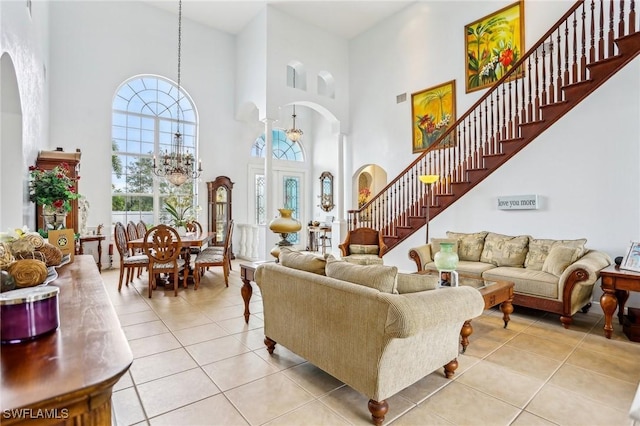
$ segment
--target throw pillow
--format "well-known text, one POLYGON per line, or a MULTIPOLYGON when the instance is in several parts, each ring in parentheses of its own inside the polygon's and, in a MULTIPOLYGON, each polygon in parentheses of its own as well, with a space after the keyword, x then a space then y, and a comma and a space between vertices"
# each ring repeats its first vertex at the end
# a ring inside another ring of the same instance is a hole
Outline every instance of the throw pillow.
POLYGON ((580 252, 580 248, 560 245, 555 245, 550 251, 543 264, 542 271, 545 272, 550 273, 558 277, 560 277, 566 268, 578 259, 580 252))
POLYGON ((492 264, 498 266, 519 267, 523 267, 528 250, 529 236, 510 236, 493 233, 489 233, 485 239, 483 250, 480 258, 480 262, 492 264))
POLYGON ((524 264, 525 268, 540 271, 542 269, 544 262, 550 251, 554 246, 559 245, 577 248, 579 249, 578 259, 584 255, 585 249, 586 239, 566 240, 542 239, 536 239, 530 238, 529 245, 529 250, 524 264))
POLYGON ((453 244, 453 251, 458 254, 458 241, 457 239, 445 238, 431 238, 431 253, 432 257, 438 252, 440 251, 440 244, 443 243, 449 243, 453 244))
POLYGON ((397 292, 400 294, 412 293, 435 289, 437 287, 439 276, 434 274, 413 274, 397 273, 397 292))
POLYGON ((279 255, 279 260, 282 266, 313 273, 320 275, 325 275, 326 260, 322 258, 311 254, 303 253, 286 248, 282 248, 279 255))
POLYGON ((377 255, 379 251, 379 246, 377 245, 349 244, 349 253, 352 254, 373 254, 377 255))
POLYGON ((359 265, 339 260, 331 255, 327 257, 326 266, 326 275, 329 277, 369 287, 385 293, 397 293, 396 285, 397 267, 393 266, 377 265, 359 265))
POLYGON ((479 261, 483 249, 485 237, 489 233, 484 231, 476 233, 459 233, 447 231, 447 237, 451 239, 458 239, 458 254, 460 260, 469 261, 479 261))

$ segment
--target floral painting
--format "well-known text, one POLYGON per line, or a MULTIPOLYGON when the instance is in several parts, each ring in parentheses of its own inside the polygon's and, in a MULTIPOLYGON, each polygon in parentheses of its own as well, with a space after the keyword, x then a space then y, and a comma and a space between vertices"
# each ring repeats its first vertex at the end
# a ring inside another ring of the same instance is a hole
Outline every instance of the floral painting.
POLYGON ((465 26, 466 68, 466 93, 489 87, 499 80, 520 58, 524 44, 524 4, 521 0, 515 3, 465 26))
MULTIPOLYGON (((455 92, 455 80, 453 80, 434 87, 412 94, 412 113, 413 153, 421 152, 427 149, 439 138, 443 135, 456 120, 455 101, 456 97, 455 92)), ((438 143, 438 148, 444 148, 452 146, 455 141, 455 135, 451 134, 438 143)))

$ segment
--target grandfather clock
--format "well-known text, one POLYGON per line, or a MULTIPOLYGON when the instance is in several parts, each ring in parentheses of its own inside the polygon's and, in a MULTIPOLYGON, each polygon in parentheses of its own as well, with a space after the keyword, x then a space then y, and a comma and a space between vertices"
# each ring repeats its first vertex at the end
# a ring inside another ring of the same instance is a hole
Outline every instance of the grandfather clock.
MULTIPOLYGON (((69 165, 69 177, 76 178, 79 174, 80 161, 81 153, 80 149, 76 149, 76 152, 64 152, 60 147, 54 151, 40 151, 36 161, 36 166, 44 170, 50 170, 64 162, 69 165)), ((66 228, 73 228, 75 233, 78 233, 79 222, 78 213, 78 200, 71 200, 71 211, 67 214, 66 221, 66 228)), ((36 204, 36 230, 42 227, 41 219, 42 211, 42 207, 36 204)), ((77 193, 81 193, 77 188, 77 193)), ((78 187, 79 181, 76 185, 78 187)))
MULTIPOLYGON (((208 228, 210 232, 215 232, 216 234, 213 241, 209 244, 219 246, 224 245, 224 240, 229 227, 229 224, 232 219, 232 189, 234 184, 229 177, 223 176, 219 176, 213 181, 207 182, 208 200, 208 228)), ((235 258, 233 254, 232 243, 230 243, 231 253, 231 258, 235 258)))

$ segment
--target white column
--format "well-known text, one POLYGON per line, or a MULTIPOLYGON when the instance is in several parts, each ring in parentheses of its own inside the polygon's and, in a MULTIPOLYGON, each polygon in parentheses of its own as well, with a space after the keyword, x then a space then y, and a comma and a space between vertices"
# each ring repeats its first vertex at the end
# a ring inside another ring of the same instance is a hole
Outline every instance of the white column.
MULTIPOLYGON (((265 155, 264 172, 265 180, 265 210, 267 226, 270 221, 274 218, 275 210, 274 206, 275 202, 276 192, 274 186, 273 172, 272 143, 272 132, 274 119, 265 118, 263 121, 265 125, 265 155)), ((264 258, 266 259, 271 258, 270 251, 278 240, 277 235, 271 232, 267 227, 265 235, 265 249, 264 258)))
POLYGON ((338 247, 346 237, 347 230, 347 226, 345 217, 346 207, 350 205, 350 201, 345 198, 345 193, 351 196, 351 192, 347 190, 351 185, 352 178, 351 167, 351 157, 347 151, 345 142, 346 136, 344 133, 338 133, 338 153, 337 164, 339 164, 337 175, 337 185, 334 186, 338 192, 335 198, 337 207, 338 215, 332 227, 332 254, 339 255, 340 251, 338 247))

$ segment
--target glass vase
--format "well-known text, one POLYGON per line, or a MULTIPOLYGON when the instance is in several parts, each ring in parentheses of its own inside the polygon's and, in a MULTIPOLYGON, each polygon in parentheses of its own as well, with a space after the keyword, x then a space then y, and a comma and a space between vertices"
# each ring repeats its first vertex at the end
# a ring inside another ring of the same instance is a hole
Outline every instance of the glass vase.
POLYGON ((440 251, 436 253, 434 257, 434 261, 436 268, 440 271, 453 271, 457 268, 459 260, 458 254, 453 251, 454 243, 444 243, 440 243, 440 251))

